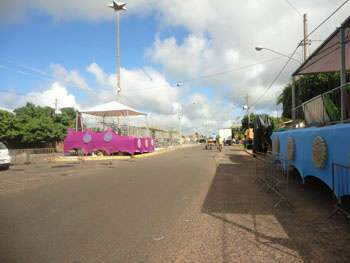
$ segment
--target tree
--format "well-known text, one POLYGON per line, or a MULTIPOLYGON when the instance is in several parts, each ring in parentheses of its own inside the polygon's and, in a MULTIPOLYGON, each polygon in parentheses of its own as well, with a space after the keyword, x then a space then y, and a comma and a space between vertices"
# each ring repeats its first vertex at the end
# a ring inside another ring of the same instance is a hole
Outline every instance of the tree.
POLYGON ((0 111, 0 139, 5 141, 16 147, 38 146, 43 144, 54 143, 63 139, 66 134, 67 128, 74 127, 75 111, 73 108, 67 108, 61 109, 62 114, 56 115, 54 109, 47 107, 42 107, 29 103, 28 103, 23 107, 18 108, 14 111, 16 115, 0 111))
MULTIPOLYGON (((248 121, 248 117, 246 114, 241 121, 242 125, 242 129, 244 130, 248 129, 249 126, 248 121)), ((256 115, 254 113, 250 113, 250 123, 252 124, 254 122, 256 115)), ((251 128, 251 125, 250 126, 251 128)))
POLYGON ((6 111, 0 110, 0 140, 6 142, 8 142, 8 140, 11 136, 12 129, 15 115, 11 113, 6 111))
MULTIPOLYGON (((295 82, 296 106, 318 95, 333 89, 340 86, 340 78, 339 73, 319 73, 321 74, 304 75, 298 78, 295 82)), ((285 87, 279 97, 278 96, 277 104, 282 104, 283 108, 282 116, 286 118, 291 118, 292 104, 292 88, 293 82, 289 82, 285 87)))

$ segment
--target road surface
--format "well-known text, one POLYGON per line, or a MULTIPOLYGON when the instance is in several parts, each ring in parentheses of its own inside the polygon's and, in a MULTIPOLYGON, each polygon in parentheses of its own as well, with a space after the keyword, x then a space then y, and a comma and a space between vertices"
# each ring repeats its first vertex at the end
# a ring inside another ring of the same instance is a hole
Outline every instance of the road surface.
POLYGON ((349 236, 346 224, 338 224, 342 219, 337 218, 331 221, 331 229, 323 224, 313 225, 315 216, 321 218, 329 212, 309 196, 306 202, 297 199, 305 190, 296 187, 295 201, 300 209, 273 208, 274 196, 260 188, 254 181, 254 161, 249 155, 235 147, 226 147, 222 153, 203 150, 201 145, 147 158, 79 164, 41 164, 24 167, 13 167, 11 171, 0 172, 0 262, 67 262, 71 263, 86 262, 288 262, 317 261, 322 257, 324 262, 349 260, 349 236))

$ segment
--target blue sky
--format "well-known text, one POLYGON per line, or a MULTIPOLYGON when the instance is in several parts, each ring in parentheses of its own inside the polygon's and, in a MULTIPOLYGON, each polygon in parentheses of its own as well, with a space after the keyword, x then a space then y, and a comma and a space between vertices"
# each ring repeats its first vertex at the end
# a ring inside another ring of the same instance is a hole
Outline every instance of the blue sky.
MULTIPOLYGON (((283 75, 267 93, 266 88, 282 66, 285 60, 267 52, 256 52, 253 47, 261 45, 289 54, 302 37, 301 17, 284 1, 270 3, 253 0, 219 0, 215 3, 209 0, 169 0, 165 1, 145 0, 128 0, 128 11, 122 14, 121 27, 122 102, 136 108, 151 113, 158 125, 164 128, 178 126, 177 113, 182 107, 184 128, 190 130, 211 122, 211 129, 230 125, 244 114, 242 109, 247 93, 254 103, 254 111, 276 114, 276 98, 290 78, 290 74, 297 65, 289 65, 283 75), (185 81, 184 85, 179 88, 175 83, 185 81), (209 74, 210 78, 200 78, 209 74)), ((29 101, 41 105, 53 106, 55 99, 59 99, 60 106, 88 107, 115 99, 116 26, 114 12, 106 7, 108 1, 92 0, 87 1, 77 0, 46 1, 36 0, 21 1, 17 0, 5 0, 0 3, 0 92, 0 107, 15 108, 29 101)), ((318 0, 317 6, 302 0, 295 0, 294 4, 301 13, 307 12, 310 20, 309 28, 313 28, 340 4, 341 0, 318 0)), ((349 6, 345 6, 340 12, 313 35, 313 39, 324 39, 350 12, 349 6)), ((298 50, 296 59, 300 57, 302 51, 298 50)), ((317 47, 315 43, 310 47, 311 51, 317 47)))
MULTIPOLYGON (((73 68, 78 70, 84 72, 87 65, 92 62, 96 62, 107 72, 111 73, 115 71, 116 42, 115 37, 116 27, 113 21, 94 22, 84 21, 67 21, 61 22, 55 21, 52 17, 34 12, 27 17, 26 19, 15 24, 5 24, 0 29, 1 51, 0 49, 1 64, 13 68, 19 68, 15 65, 28 65, 31 67, 47 71, 50 64, 55 63, 64 65, 68 69, 73 68)), ((121 62, 124 68, 138 68, 150 64, 145 55, 145 49, 153 44, 154 36, 153 32, 157 32, 157 23, 150 17, 143 18, 131 17, 123 17, 121 24, 121 45, 122 49, 121 62)), ((38 85, 43 81, 39 76, 24 76, 19 77, 15 71, 2 71, 0 75, 0 80, 5 87, 14 88, 21 91, 25 91, 38 85)))

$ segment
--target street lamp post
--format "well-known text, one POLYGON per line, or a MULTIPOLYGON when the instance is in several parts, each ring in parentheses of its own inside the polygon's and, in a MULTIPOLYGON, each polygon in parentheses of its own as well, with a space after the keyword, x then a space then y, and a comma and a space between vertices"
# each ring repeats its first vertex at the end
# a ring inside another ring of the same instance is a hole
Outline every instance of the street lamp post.
MULTIPOLYGON (((279 55, 282 56, 286 57, 296 62, 300 65, 301 63, 302 62, 292 57, 277 51, 267 48, 259 46, 256 46, 255 49, 257 51, 267 50, 271 52, 279 55)), ((296 118, 295 113, 296 104, 295 93, 295 86, 293 82, 292 89, 292 119, 294 122, 296 118)), ((293 81, 294 83, 294 80, 293 81)))
POLYGON ((255 49, 257 51, 259 51, 266 50, 279 55, 282 56, 286 57, 298 63, 298 64, 302 64, 300 63, 302 62, 290 56, 274 50, 272 49, 260 46, 256 46, 255 49))
POLYGON ((120 16, 119 12, 124 10, 128 10, 126 8, 126 3, 120 3, 116 1, 113 1, 112 3, 107 6, 111 8, 116 12, 117 30, 117 73, 116 71, 117 79, 117 94, 119 98, 119 96, 121 91, 120 76, 120 16))

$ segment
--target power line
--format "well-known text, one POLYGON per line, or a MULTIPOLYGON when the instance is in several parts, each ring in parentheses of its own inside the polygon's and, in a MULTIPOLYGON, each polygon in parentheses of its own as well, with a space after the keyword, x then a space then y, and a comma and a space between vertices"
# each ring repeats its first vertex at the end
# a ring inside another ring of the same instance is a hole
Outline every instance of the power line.
POLYGON ((268 87, 265 91, 259 98, 255 100, 251 107, 254 107, 267 93, 272 87, 279 78, 289 63, 299 47, 299 45, 298 45, 293 52, 291 56, 284 65, 273 80, 272 81, 268 87))
POLYGON ((285 0, 285 1, 291 8, 295 10, 298 14, 299 15, 302 17, 303 16, 301 12, 288 0, 285 0))
POLYGON ((8 70, 12 70, 17 73, 25 75, 28 75, 36 77, 40 77, 48 80, 62 82, 66 87, 75 88, 81 90, 83 89, 80 87, 68 84, 66 83, 69 81, 61 80, 60 80, 53 75, 51 75, 41 70, 27 65, 21 64, 16 64, 15 62, 8 60, 3 60, 6 61, 9 63, 13 64, 13 66, 24 69, 26 71, 13 69, 12 68, 5 66, 1 64, 0 67, 0 69, 3 68, 8 70))
MULTIPOLYGON (((206 78, 209 78, 230 73, 239 71, 250 68, 256 66, 261 65, 274 61, 279 60, 284 57, 280 56, 277 56, 279 57, 271 59, 261 61, 257 63, 247 65, 237 68, 211 74, 197 77, 198 78, 189 79, 184 81, 180 81, 177 83, 189 83, 198 80, 206 78)), ((149 90, 165 88, 171 87, 175 88, 174 86, 170 85, 165 85, 163 86, 157 86, 146 88, 126 89, 124 90, 127 91, 132 91, 149 90)), ((106 88, 101 90, 107 91, 111 90, 109 88, 106 88)), ((179 85, 176 87, 180 87, 184 85, 179 85)))
MULTIPOLYGON (((290 57, 281 69, 265 91, 257 100, 256 99, 252 105, 253 106, 254 106, 264 97, 281 75, 293 57, 297 51, 303 41, 302 39, 298 44, 297 46, 290 57)), ((350 0, 346 0, 340 5, 327 17, 317 26, 305 37, 307 38, 316 31, 324 24, 341 9, 344 5, 350 1, 350 0)))
POLYGON ((333 16, 346 4, 350 1, 350 0, 347 0, 345 1, 340 5, 327 17, 317 26, 306 36, 308 37, 316 31, 325 23, 333 16))
POLYGON ((282 57, 283 56, 278 56, 278 57, 271 59, 264 60, 257 63, 247 65, 233 69, 228 70, 214 73, 206 75, 201 76, 194 78, 181 81, 177 82, 180 83, 187 83, 202 79, 209 78, 237 71, 239 71, 256 66, 260 65, 277 60, 281 59, 282 57))

